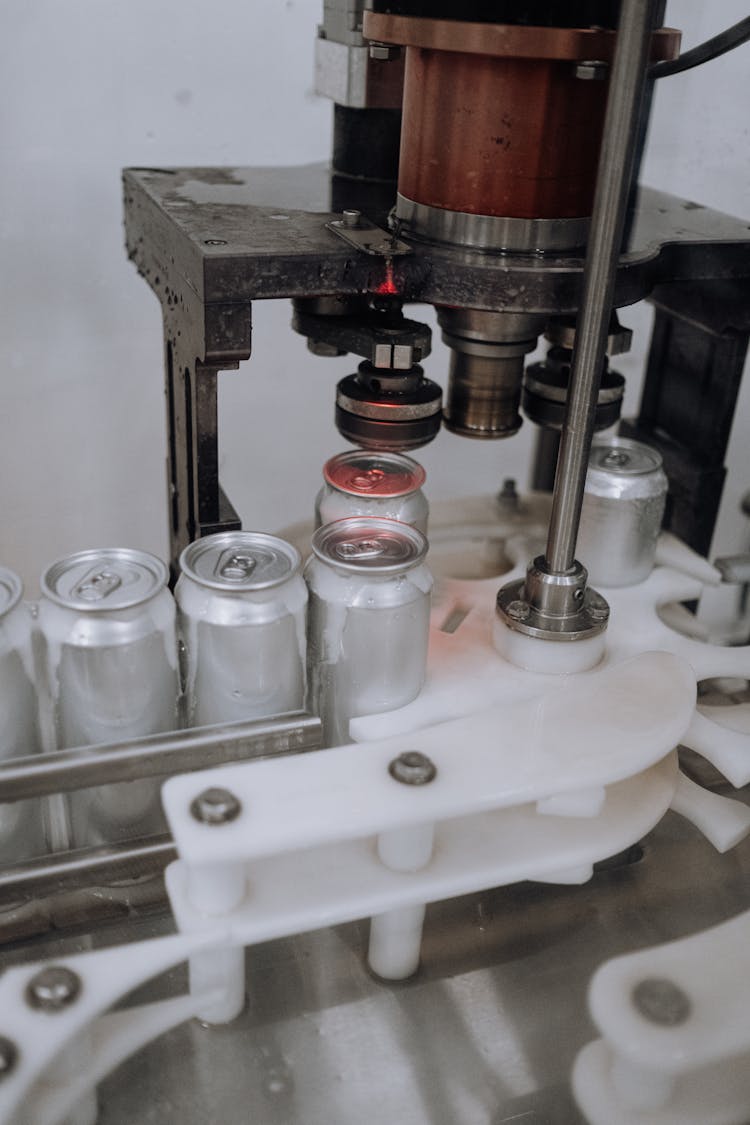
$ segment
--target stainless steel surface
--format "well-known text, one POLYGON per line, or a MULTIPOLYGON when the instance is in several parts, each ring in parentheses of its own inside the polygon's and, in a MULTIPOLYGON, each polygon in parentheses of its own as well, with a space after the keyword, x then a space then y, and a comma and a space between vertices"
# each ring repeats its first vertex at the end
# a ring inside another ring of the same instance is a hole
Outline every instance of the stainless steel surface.
POLYGON ((412 701, 419 694, 425 679, 432 579, 423 562, 427 549, 427 539, 415 528, 392 520, 352 518, 318 528, 312 539, 313 553, 304 570, 310 593, 308 624, 308 707, 322 718, 324 746, 350 743, 349 722, 353 717, 395 709, 412 701))
POLYGON ((564 219, 528 219, 461 212, 436 207, 414 201, 398 193, 395 213, 402 233, 408 237, 482 250, 505 250, 517 253, 550 252, 569 251, 585 247, 591 222, 588 217, 564 219))
POLYGON ((277 537, 260 533, 235 531, 205 537, 188 546, 180 557, 181 574, 175 590, 178 613, 185 724, 189 727, 234 720, 263 718, 301 709, 304 703, 304 664, 306 587, 299 573, 301 559, 297 549, 277 537))
POLYGON ((264 720, 249 720, 135 739, 123 742, 21 758, 0 764, 0 801, 7 802, 94 786, 208 768, 230 762, 317 749, 320 745, 320 719, 305 712, 298 711, 279 718, 264 720))
MULTIPOLYGON (((585 1125, 569 1090, 569 1075, 577 1051, 597 1034, 586 1009, 590 977, 605 959, 649 945, 686 936, 750 908, 750 840, 722 857, 686 822, 670 813, 644 842, 638 862, 618 861, 579 888, 523 884, 428 906, 421 969, 413 979, 393 986, 374 979, 365 966, 368 927, 365 921, 253 947, 247 954, 248 1002, 245 1012, 227 1028, 207 1028, 194 1021, 169 1032, 128 1060, 100 1084, 100 1125, 205 1125, 209 1122, 224 1125, 353 1125, 585 1125)), ((126 940, 154 936, 170 928, 166 918, 110 926, 90 936, 70 936, 2 951, 2 966, 126 940)), ((140 988, 128 1003, 153 1001, 186 991, 186 972, 179 968, 140 988)))
POLYGON ((586 482, 579 530, 577 552, 593 583, 615 587, 633 585, 645 579, 652 570, 667 497, 668 481, 662 467, 661 455, 649 446, 623 437, 596 440, 592 446, 586 482))
POLYGON ((582 299, 571 366, 570 390, 556 477, 546 555, 551 572, 565 573, 573 564, 588 459, 594 426, 594 415, 599 379, 606 350, 606 338, 614 297, 617 266, 621 250, 632 165, 638 131, 640 103, 644 87, 655 0, 624 0, 614 57, 583 282, 582 299))
POLYGON ((506 584, 498 592, 496 606, 497 614, 509 628, 529 636, 549 641, 570 642, 594 637, 605 630, 609 616, 609 608, 605 598, 586 584, 587 576, 586 568, 576 561, 566 574, 553 573, 549 568, 544 557, 539 556, 530 564, 525 577, 506 584))
MULTIPOLYGON (((166 865, 178 857, 170 835, 163 835, 104 846, 83 848, 68 852, 58 852, 8 868, 0 869, 0 940, 7 940, 6 928, 8 904, 26 902, 39 906, 44 898, 73 891, 89 893, 94 904, 103 884, 128 890, 126 884, 133 885, 161 874, 166 865)), ((96 913, 78 903, 78 910, 73 912, 73 925, 80 925, 83 920, 93 925, 96 913)), ((42 931, 53 925, 41 925, 41 919, 31 919, 30 933, 42 931)), ((158 895, 152 895, 162 910, 167 906, 166 896, 161 890, 158 895)), ((129 910, 131 904, 125 893, 116 914, 121 914, 123 905, 129 910)), ((55 928, 65 929, 62 918, 53 912, 55 928)), ((17 923, 11 918, 10 929, 17 923)), ((21 928, 27 924, 22 916, 21 928)))
POLYGON ((518 411, 525 356, 536 347, 538 335, 543 326, 542 318, 514 313, 488 312, 479 308, 438 308, 438 319, 442 329, 442 338, 451 350, 448 388, 443 413, 444 425, 451 431, 469 437, 481 439, 500 439, 516 433, 523 422, 518 411))
POLYGON ((427 534, 428 502, 421 488, 426 476, 424 469, 416 461, 401 454, 384 452, 380 453, 357 450, 351 450, 328 459, 323 468, 324 483, 315 500, 315 528, 344 518, 362 516, 391 518, 417 527, 423 534, 427 534))

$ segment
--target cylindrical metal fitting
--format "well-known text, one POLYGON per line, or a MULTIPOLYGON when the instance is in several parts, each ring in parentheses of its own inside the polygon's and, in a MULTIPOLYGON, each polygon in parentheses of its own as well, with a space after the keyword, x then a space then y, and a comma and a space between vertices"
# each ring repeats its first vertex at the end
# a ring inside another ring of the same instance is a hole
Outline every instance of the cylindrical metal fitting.
POLYGON ((351 442, 368 449, 398 452, 418 448, 433 440, 440 428, 442 391, 439 386, 424 376, 423 370, 418 364, 405 371, 376 367, 366 360, 359 365, 357 374, 346 377, 337 385, 335 422, 340 433, 351 442))
POLYGON ((578 539, 577 553, 595 584, 615 587, 633 585, 645 579, 653 568, 658 537, 664 512, 669 481, 662 468, 662 457, 653 447, 628 439, 616 437, 594 442, 589 462, 578 539))
POLYGON ((523 422, 518 412, 525 355, 534 349, 543 321, 536 316, 480 310, 441 307, 437 311, 443 340, 451 349, 449 384, 443 414, 444 424, 450 431, 469 437, 483 439, 498 439, 515 434, 523 422))

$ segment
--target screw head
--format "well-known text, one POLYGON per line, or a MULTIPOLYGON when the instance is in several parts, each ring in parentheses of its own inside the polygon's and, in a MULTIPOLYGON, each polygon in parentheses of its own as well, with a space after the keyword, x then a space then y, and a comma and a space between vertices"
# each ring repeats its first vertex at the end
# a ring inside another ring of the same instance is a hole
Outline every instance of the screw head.
POLYGON ((2 1082, 14 1069, 18 1059, 18 1049, 12 1041, 4 1036, 0 1036, 0 1082, 2 1082))
POLYGON ((75 1002, 80 994, 82 987, 81 978, 72 970, 64 966, 48 966, 39 971, 27 984, 25 996, 28 1004, 34 1009, 51 1013, 63 1010, 75 1002))
POLYGON ((517 599, 510 602, 506 608, 507 615, 514 620, 523 621, 528 619, 531 611, 527 602, 517 599))
POLYGON ((390 762, 388 769, 391 776, 400 783, 410 785, 424 785, 432 781, 437 776, 437 768, 429 757, 419 752, 406 751, 390 762))
POLYGON ((222 825, 237 819, 242 809, 241 802, 229 790, 219 787, 212 787, 204 791, 195 798, 190 806, 190 812, 197 821, 209 825, 222 825))
POLYGON ((606 62, 599 60, 586 60, 576 64, 575 74, 578 79, 587 80, 603 80, 607 77, 609 66, 606 62))
POLYGON ((586 607, 591 618, 595 621, 604 621, 608 619, 609 615, 609 606, 605 599, 595 591, 590 590, 588 600, 586 607))
POLYGON ((208 246, 220 246, 227 245, 227 241, 222 239, 205 239, 204 244, 208 246))
POLYGON ((678 985, 666 978, 648 978, 639 982, 632 990, 631 999, 636 1009, 646 1020, 659 1026, 670 1027, 678 1026, 685 1022, 691 1013, 692 1005, 689 997, 678 985))

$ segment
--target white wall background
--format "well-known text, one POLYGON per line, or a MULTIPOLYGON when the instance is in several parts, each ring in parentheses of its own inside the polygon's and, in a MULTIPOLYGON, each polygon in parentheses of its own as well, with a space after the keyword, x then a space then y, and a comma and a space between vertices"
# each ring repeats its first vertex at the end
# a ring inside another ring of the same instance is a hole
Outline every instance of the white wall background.
MULTIPOLYGON (((43 566, 66 552, 95 545, 124 544, 166 553, 165 423, 162 387, 160 311, 156 299, 124 256, 119 171, 126 165, 295 164, 328 159, 331 107, 312 93, 313 38, 321 0, 70 0, 3 0, 0 23, 0 561, 21 573, 31 597, 43 566)), ((220 377, 222 481, 248 527, 272 528, 308 515, 322 460, 343 446, 332 424, 333 383, 353 368, 351 358, 331 362, 313 358, 290 328, 287 302, 255 303, 254 354, 248 365, 220 377)), ((748 124, 746 98, 750 46, 702 69, 666 80, 658 88, 644 181, 731 213, 747 214, 748 124)), ((433 497, 491 491, 504 474, 525 479, 533 427, 527 424, 519 437, 505 443, 475 444, 444 433, 422 454, 433 497)), ((750 425, 750 391, 745 387, 731 451, 732 479, 722 517, 721 546, 729 551, 745 547, 745 528, 736 507, 748 481, 742 432, 750 425)), ((699 0, 672 0, 667 13, 689 47, 747 14, 742 0, 707 6, 699 0)), ((639 332, 635 351, 617 366, 629 377, 628 412, 636 409, 638 376, 648 341, 649 309, 640 305, 622 318, 639 332)), ((446 373, 445 353, 437 343, 427 371, 441 383, 446 373)))

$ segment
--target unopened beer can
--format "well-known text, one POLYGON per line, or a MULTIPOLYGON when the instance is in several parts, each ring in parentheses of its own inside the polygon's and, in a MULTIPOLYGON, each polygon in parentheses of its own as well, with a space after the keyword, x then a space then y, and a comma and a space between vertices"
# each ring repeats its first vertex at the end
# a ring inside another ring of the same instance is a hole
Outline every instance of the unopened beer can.
MULTIPOLYGON (((10 570, 0 567, 0 761, 36 753, 39 749, 39 741, 32 638, 32 617, 29 609, 22 601, 23 593, 21 579, 10 570)), ((41 807, 41 802, 36 800, 0 804, 0 868, 39 854, 45 851, 41 807)))
POLYGON ((235 531, 207 536, 187 546, 180 558, 181 574, 176 588, 186 724, 192 726, 272 716, 303 708, 305 695, 305 617, 307 590, 300 573, 301 559, 297 550, 282 539, 263 533, 235 531))
MULTIPOLYGON (((110 548, 78 552, 51 565, 42 576, 39 627, 44 638, 48 688, 59 749, 106 743, 173 730, 177 723, 178 680, 174 601, 167 588, 168 570, 163 562, 148 553, 129 549, 110 548)), ((70 795, 70 812, 74 846, 112 841, 164 830, 157 779, 148 779, 82 790, 70 795)))
POLYGON ((426 475, 422 466, 407 456, 395 453, 354 450, 337 455, 328 460, 323 468, 324 484, 317 497, 315 508, 316 527, 350 517, 390 518, 417 527, 423 534, 427 534, 428 504, 422 490, 426 475))
POLYGON ((350 742, 349 725, 351 718, 400 708, 415 699, 423 686, 426 668, 432 577, 424 562, 428 544, 420 530, 394 520, 351 517, 317 529, 312 540, 313 553, 304 570, 310 594, 308 621, 308 706, 323 719, 324 745, 331 746, 350 742))
POLYGON ((592 446, 586 481, 576 555, 588 571, 589 579, 595 584, 610 587, 621 587, 635 584, 646 578, 653 568, 658 537, 665 508, 668 483, 658 451, 640 442, 620 437, 596 440, 592 446))

